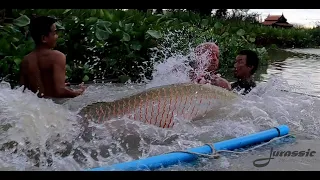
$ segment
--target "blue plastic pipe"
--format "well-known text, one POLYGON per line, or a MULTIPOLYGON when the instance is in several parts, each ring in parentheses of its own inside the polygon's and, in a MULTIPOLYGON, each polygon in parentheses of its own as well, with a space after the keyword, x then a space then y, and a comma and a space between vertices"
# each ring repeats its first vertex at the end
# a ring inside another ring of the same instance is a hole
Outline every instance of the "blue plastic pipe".
MULTIPOLYGON (((154 156, 148 158, 127 162, 117 164, 109 166, 90 169, 87 171, 130 171, 149 170, 153 170, 166 167, 184 162, 184 163, 191 162, 197 159, 199 157, 193 154, 181 152, 173 152, 171 153, 154 156)), ((280 126, 264 131, 245 136, 219 142, 213 144, 216 151, 221 150, 232 150, 263 142, 268 141, 276 137, 287 135, 290 131, 288 126, 284 125, 280 125, 280 126)), ((186 151, 204 154, 212 154, 212 149, 208 144, 203 146, 189 149, 186 151)))

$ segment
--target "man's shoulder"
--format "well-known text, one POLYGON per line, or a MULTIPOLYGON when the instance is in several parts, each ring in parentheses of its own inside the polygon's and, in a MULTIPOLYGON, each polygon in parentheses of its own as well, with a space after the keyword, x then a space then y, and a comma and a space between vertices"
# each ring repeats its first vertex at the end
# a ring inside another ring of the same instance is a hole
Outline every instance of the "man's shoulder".
POLYGON ((34 62, 34 59, 36 59, 34 54, 35 54, 33 51, 29 53, 22 58, 20 66, 22 68, 26 68, 27 66, 27 64, 34 62))
POLYGON ((28 60, 29 59, 33 56, 34 52, 33 51, 24 56, 22 60, 23 62, 28 60))
POLYGON ((61 64, 65 63, 66 59, 65 53, 64 55, 62 52, 61 52, 57 50, 51 50, 49 55, 52 63, 55 64, 59 64, 63 63, 61 64))
MULTIPOLYGON (((47 57, 47 55, 52 56, 65 57, 65 54, 57 50, 51 50, 43 52, 39 53, 43 55, 44 53, 47 57)), ((35 55, 36 57, 37 52, 35 51, 30 52, 29 54, 25 55, 23 59, 26 60, 34 57, 35 55)))
POLYGON ((51 50, 50 53, 50 55, 52 55, 60 57, 65 57, 65 54, 57 50, 51 50))

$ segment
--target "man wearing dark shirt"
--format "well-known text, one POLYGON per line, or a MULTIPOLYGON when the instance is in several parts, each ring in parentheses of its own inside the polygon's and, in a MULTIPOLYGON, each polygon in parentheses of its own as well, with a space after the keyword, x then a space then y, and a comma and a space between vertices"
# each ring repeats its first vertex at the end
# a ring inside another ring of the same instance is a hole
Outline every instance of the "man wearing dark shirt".
POLYGON ((248 50, 242 50, 237 55, 234 67, 235 67, 234 71, 234 75, 237 79, 237 81, 231 84, 232 91, 233 90, 239 92, 243 95, 245 95, 251 91, 256 85, 256 84, 253 78, 253 75, 256 71, 258 67, 259 63, 259 59, 257 55, 254 51, 248 50))

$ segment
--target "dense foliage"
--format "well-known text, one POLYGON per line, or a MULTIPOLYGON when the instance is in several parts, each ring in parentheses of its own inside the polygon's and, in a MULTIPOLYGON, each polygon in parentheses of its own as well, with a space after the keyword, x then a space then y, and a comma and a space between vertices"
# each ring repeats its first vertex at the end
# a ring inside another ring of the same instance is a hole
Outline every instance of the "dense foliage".
POLYGON ((142 12, 135 10, 129 10, 125 11, 119 10, 95 9, 90 10, 62 9, 53 10, 29 9, 25 10, 13 10, 14 21, 7 23, 1 21, 0 30, 0 77, 14 85, 19 81, 19 66, 22 58, 34 48, 33 42, 28 32, 28 26, 31 18, 35 15, 53 16, 59 20, 57 24, 60 30, 57 49, 61 51, 67 55, 67 81, 77 83, 83 81, 99 80, 104 81, 118 81, 123 82, 127 80, 138 81, 143 77, 150 78, 155 60, 161 60, 161 58, 151 58, 151 48, 158 47, 169 42, 164 38, 166 33, 178 31, 179 34, 174 42, 179 44, 175 47, 186 54, 190 44, 193 47, 202 42, 212 40, 217 42, 221 49, 221 66, 222 70, 232 66, 237 52, 242 49, 251 49, 257 51, 262 60, 262 64, 267 64, 266 47, 273 44, 279 47, 310 47, 318 45, 320 38, 318 29, 285 29, 265 27, 254 22, 244 21, 236 18, 225 20, 209 16, 203 16, 189 12, 179 11, 169 12, 162 14, 154 14, 148 11, 142 12))

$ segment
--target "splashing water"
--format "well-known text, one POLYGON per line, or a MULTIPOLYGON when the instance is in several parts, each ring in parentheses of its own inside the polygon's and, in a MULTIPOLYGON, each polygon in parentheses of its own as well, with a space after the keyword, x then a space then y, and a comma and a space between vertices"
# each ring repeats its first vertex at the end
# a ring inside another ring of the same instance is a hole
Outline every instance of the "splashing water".
MULTIPOLYGON (((65 170, 72 171, 117 163, 146 157, 176 150, 181 150, 221 140, 245 135, 267 129, 282 124, 287 124, 294 131, 307 134, 298 138, 310 138, 314 139, 320 137, 319 111, 320 103, 319 99, 301 95, 279 91, 279 89, 291 90, 291 86, 281 77, 276 76, 272 77, 265 83, 261 83, 246 96, 234 102, 227 106, 210 111, 206 117, 194 122, 184 121, 182 118, 178 119, 179 124, 170 129, 165 129, 136 121, 133 121, 126 117, 112 119, 102 124, 90 122, 84 127, 77 114, 83 107, 97 101, 113 101, 132 94, 143 91, 147 88, 171 84, 188 82, 189 60, 193 53, 177 53, 173 52, 155 66, 154 78, 145 85, 137 84, 118 85, 108 84, 90 86, 84 95, 69 100, 62 104, 57 104, 50 100, 40 99, 30 92, 23 93, 21 88, 11 90, 7 83, 1 82, 0 87, 0 170, 65 170), (185 67, 173 72, 175 65, 185 67)), ((218 160, 210 160, 204 159, 196 166, 178 166, 170 168, 170 170, 204 170, 227 169, 232 165, 231 157, 226 154, 226 158, 222 158, 218 160)), ((167 44, 176 44, 172 41, 168 40, 167 44)))
POLYGON ((34 94, 30 92, 22 93, 22 87, 11 91, 9 83, 1 82, 0 97, 0 123, 0 137, 1 141, 0 152, 3 162, 10 165, 15 164, 17 169, 22 169, 43 164, 50 164, 52 160, 50 156, 50 151, 56 147, 55 142, 67 141, 71 141, 73 137, 72 134, 80 133, 79 128, 76 122, 73 114, 66 109, 56 104, 49 100, 40 99, 34 94), (25 160, 29 158, 36 161, 36 162, 25 160), (47 159, 47 162, 43 162, 42 158, 47 159), (41 149, 42 153, 36 153, 41 149), (21 163, 22 162, 27 162, 27 164, 21 163), (23 160, 20 162, 16 160, 23 160))
POLYGON ((147 83, 147 88, 150 88, 160 86, 173 84, 180 83, 185 83, 190 82, 190 78, 188 74, 188 72, 192 69, 191 66, 186 63, 187 59, 183 56, 178 56, 174 57, 169 57, 165 63, 161 63, 156 65, 156 69, 153 74, 153 80, 147 83))
MULTIPOLYGON (((203 46, 198 48, 202 53, 196 57, 196 54, 193 47, 198 45, 191 41, 182 36, 183 30, 173 32, 169 32, 164 35, 164 42, 157 47, 153 49, 154 56, 150 59, 155 62, 155 67, 152 75, 154 80, 148 81, 146 80, 147 84, 146 87, 149 88, 166 85, 180 83, 186 83, 190 82, 190 72, 192 72, 196 77, 200 75, 205 75, 209 73, 205 70, 209 64, 209 59, 210 51, 203 46), (165 59, 159 61, 159 56, 165 59), (181 48, 182 44, 188 44, 182 47, 181 48), (169 44, 171 46, 166 46, 169 44)), ((209 43, 204 41, 203 41, 203 43, 209 43)))

